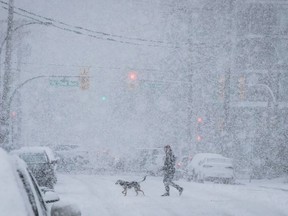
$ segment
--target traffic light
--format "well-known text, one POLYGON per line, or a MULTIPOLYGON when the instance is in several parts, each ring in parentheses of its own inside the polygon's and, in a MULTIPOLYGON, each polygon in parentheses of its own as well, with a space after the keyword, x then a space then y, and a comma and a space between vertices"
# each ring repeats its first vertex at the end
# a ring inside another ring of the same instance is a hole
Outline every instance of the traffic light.
POLYGON ((17 112, 16 111, 12 111, 11 113, 11 117, 14 118, 17 116, 17 112))
POLYGON ((202 117, 198 117, 197 119, 197 123, 196 134, 196 136, 197 134, 196 139, 199 143, 203 138, 201 134, 202 130, 201 132, 201 126, 203 122, 203 121, 202 117))
POLYGON ((244 100, 245 98, 245 77, 243 76, 241 76, 238 81, 239 83, 239 92, 240 100, 244 100))
POLYGON ((219 96, 223 101, 225 94, 225 76, 223 75, 222 74, 219 78, 218 83, 219 81, 219 92, 218 90, 219 94, 219 96))
POLYGON ((80 88, 83 90, 87 90, 89 88, 90 84, 90 82, 88 74, 88 70, 83 69, 85 70, 81 71, 79 79, 80 79, 80 88))
POLYGON ((134 71, 133 71, 129 73, 128 77, 130 81, 136 81, 137 79, 137 73, 134 71))
POLYGON ((128 78, 128 86, 130 89, 134 89, 138 83, 137 80, 138 82, 138 77, 136 72, 135 71, 131 71, 130 73, 129 71, 128 78))
POLYGON ((223 132, 224 131, 225 123, 225 119, 224 118, 220 118, 218 122, 218 127, 220 132, 223 132))

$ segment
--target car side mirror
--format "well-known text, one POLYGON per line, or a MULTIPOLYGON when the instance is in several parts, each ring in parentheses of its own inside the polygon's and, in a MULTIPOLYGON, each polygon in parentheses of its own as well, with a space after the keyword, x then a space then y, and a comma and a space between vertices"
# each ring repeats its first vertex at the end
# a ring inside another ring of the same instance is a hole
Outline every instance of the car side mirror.
POLYGON ((51 161, 51 164, 56 165, 57 164, 59 159, 57 158, 51 161))
POLYGON ((56 202, 60 200, 60 198, 57 193, 52 190, 43 191, 42 189, 43 193, 44 191, 44 195, 43 197, 45 202, 48 203, 52 203, 56 202))
POLYGON ((67 215, 68 216, 81 216, 81 212, 78 206, 74 204, 69 204, 61 202, 60 202, 53 204, 53 205, 51 209, 51 216, 67 215))

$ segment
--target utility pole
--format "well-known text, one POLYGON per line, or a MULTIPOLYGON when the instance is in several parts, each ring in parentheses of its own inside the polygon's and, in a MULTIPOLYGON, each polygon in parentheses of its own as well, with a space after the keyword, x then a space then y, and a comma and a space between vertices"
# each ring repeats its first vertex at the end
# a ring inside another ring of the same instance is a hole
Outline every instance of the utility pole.
POLYGON ((6 40, 6 49, 4 67, 5 69, 3 79, 3 88, 1 104, 0 119, 1 124, 0 127, 0 145, 2 145, 7 142, 9 135, 9 127, 8 129, 9 123, 9 114, 8 110, 9 96, 11 89, 11 87, 13 76, 11 68, 12 50, 12 40, 13 28, 14 20, 13 22, 14 6, 14 0, 9 0, 8 7, 7 31, 6 40))

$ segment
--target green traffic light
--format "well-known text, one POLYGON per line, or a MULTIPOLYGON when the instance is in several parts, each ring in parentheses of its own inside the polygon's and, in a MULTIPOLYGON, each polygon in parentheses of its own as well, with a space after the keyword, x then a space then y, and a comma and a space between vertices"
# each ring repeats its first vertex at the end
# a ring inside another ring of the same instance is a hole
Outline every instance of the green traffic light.
POLYGON ((102 101, 106 101, 107 99, 107 97, 105 96, 103 96, 101 97, 102 101))

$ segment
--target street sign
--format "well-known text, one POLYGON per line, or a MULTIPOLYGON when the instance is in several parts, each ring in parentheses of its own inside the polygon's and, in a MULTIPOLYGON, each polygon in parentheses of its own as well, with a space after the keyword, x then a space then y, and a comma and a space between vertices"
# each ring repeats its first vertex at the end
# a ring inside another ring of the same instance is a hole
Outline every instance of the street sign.
POLYGON ((79 81, 73 80, 71 80, 65 77, 64 77, 60 79, 49 79, 49 82, 50 86, 59 87, 79 87, 79 81))

